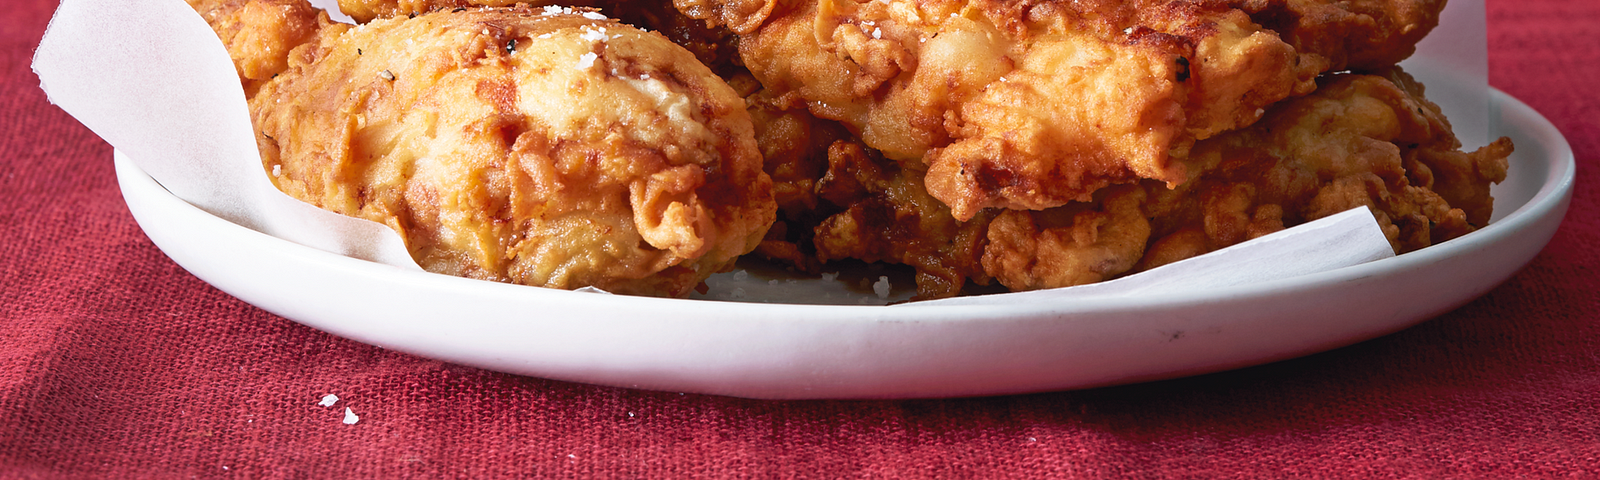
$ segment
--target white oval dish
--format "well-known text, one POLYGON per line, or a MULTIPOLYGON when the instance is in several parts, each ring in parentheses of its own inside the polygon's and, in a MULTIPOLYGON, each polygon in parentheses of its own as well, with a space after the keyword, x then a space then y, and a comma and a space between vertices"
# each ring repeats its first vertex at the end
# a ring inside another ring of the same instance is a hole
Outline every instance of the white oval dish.
POLYGON ((989 395, 1094 387, 1185 376, 1271 362, 1335 348, 1400 330, 1459 306, 1489 291, 1530 261, 1554 235, 1570 201, 1575 166, 1571 149, 1553 125, 1526 105, 1498 91, 1490 92, 1491 121, 1517 144, 1508 180, 1495 188, 1497 220, 1475 233, 1414 253, 1327 272, 1262 283, 1173 294, 987 306, 880 307, 742 303, 616 296, 492 283, 400 269, 312 249, 229 223, 177 199, 119 154, 115 166, 128 209, 153 242, 179 265, 221 290, 278 315, 333 334, 395 350, 497 371, 605 385, 762 398, 897 398, 989 395))

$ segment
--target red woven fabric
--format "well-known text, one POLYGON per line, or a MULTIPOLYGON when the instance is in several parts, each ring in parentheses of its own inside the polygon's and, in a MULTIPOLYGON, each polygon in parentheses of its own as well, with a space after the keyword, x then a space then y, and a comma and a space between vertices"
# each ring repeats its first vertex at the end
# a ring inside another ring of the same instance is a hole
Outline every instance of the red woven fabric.
POLYGON ((599 387, 499 374, 401 354, 337 338, 268 314, 214 289, 174 265, 146 239, 123 206, 112 172, 110 147, 46 100, 28 63, 54 8, 55 0, 8 0, 0 15, 0 309, 0 477, 312 477, 316 478, 545 476, 974 477, 1583 477, 1600 473, 1600 314, 1596 169, 1600 159, 1600 2, 1585 0, 1489 1, 1491 83, 1547 115, 1571 141, 1580 164, 1572 211, 1548 248, 1509 282, 1468 305, 1403 332, 1335 351, 1260 367, 1173 381, 1085 391, 959 400, 774 402, 599 387), (346 405, 362 417, 356 426, 340 423, 346 405), (342 397, 335 408, 315 405, 328 392, 342 397))

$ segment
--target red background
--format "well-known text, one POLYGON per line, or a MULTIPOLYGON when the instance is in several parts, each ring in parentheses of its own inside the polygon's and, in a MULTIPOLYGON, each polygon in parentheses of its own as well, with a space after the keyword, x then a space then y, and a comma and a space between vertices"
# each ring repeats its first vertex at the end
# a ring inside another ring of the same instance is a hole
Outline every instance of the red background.
POLYGON ((1547 115, 1573 145, 1580 168, 1571 210, 1549 247, 1506 284, 1464 307, 1403 332, 1334 351, 1264 366, 1186 379, 1085 391, 957 400, 776 402, 599 387, 501 374, 390 352, 312 330, 244 304, 185 273, 154 247, 129 217, 115 183, 109 146, 45 99, 28 64, 58 0, 7 0, 0 16, 0 223, 0 477, 260 477, 523 476, 998 477, 1223 476, 1419 477, 1594 476, 1600 471, 1600 317, 1596 170, 1600 151, 1600 2, 1592 0, 1489 0, 1490 83, 1547 115), (344 405, 363 417, 357 425, 340 424, 344 405), (343 398, 334 409, 315 405, 326 392, 343 398))

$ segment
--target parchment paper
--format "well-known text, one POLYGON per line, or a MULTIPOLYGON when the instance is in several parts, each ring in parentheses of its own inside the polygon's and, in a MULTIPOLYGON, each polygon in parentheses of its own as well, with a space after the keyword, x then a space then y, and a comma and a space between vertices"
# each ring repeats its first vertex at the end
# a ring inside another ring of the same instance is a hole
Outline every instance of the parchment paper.
MULTIPOLYGON (((224 48, 200 16, 181 0, 63 0, 37 51, 33 66, 50 100, 89 127, 175 195, 215 215, 251 229, 314 248, 409 269, 418 269, 398 235, 382 225, 325 211, 282 194, 269 182, 259 160, 241 86, 224 48)), ((1046 291, 958 298, 912 305, 963 304, 1077 296, 1110 295, 1234 285, 1306 274, 1365 262, 1393 255, 1370 214, 1360 209, 1146 273, 1096 285, 1046 291)), ((1469 149, 1487 143, 1486 51, 1482 0, 1453 0, 1438 27, 1419 47, 1418 54, 1404 65, 1420 64, 1426 68, 1414 72, 1444 108, 1469 149)), ((801 279, 739 269, 707 280, 713 290, 696 298, 721 300, 882 305, 907 300, 915 289, 908 281, 890 282, 887 275, 863 287, 830 279, 801 279)), ((313 4, 329 9, 335 0, 313 0, 313 4)))
POLYGON ((268 180, 260 162, 241 84, 224 47, 202 18, 181 0, 63 0, 36 53, 33 67, 48 98, 139 164, 141 168, 178 197, 231 222, 313 248, 418 270, 399 236, 381 224, 327 212, 282 194, 268 180))

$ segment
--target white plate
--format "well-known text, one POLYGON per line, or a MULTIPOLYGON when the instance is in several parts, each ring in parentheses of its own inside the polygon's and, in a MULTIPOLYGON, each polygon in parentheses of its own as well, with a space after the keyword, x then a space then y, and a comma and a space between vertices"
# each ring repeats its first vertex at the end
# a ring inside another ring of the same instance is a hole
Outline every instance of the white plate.
POLYGON ((1495 189, 1497 220, 1485 229, 1419 252, 1328 272, 1244 286, 1148 296, 986 306, 877 307, 743 303, 616 296, 491 283, 406 270, 314 250, 226 222, 177 199, 119 154, 116 171, 129 209, 153 242, 181 266, 218 288, 263 309, 326 332, 386 348, 504 372, 607 385, 764 398, 928 397, 986 395, 1081 388, 1177 377, 1259 364, 1318 352, 1394 332, 1464 304, 1502 282, 1534 257, 1552 237, 1568 206, 1574 173, 1574 157, 1564 138, 1548 121, 1519 101, 1495 90, 1490 97, 1490 120, 1517 143, 1510 177, 1495 189))

